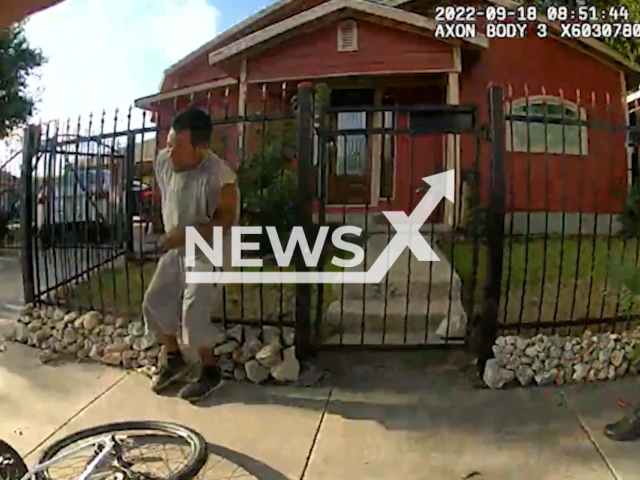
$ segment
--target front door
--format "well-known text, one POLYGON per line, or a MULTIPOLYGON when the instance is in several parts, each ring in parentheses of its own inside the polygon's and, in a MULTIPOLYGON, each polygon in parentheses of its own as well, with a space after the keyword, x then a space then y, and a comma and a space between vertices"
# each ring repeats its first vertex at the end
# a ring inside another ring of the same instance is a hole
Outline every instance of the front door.
MULTIPOLYGON (((424 197, 429 188, 422 178, 443 172, 445 135, 439 132, 423 133, 419 125, 430 121, 429 115, 435 115, 427 110, 419 111, 404 112, 398 115, 398 128, 407 132, 398 136, 396 151, 397 158, 396 177, 396 190, 393 203, 394 209, 401 210, 409 214, 424 197)), ((444 90, 440 87, 434 86, 399 90, 395 93, 400 105, 417 105, 440 104, 444 103, 444 90)), ((428 222, 441 222, 443 211, 441 202, 429 218, 428 222)))
MULTIPOLYGON (((346 111, 335 113, 330 116, 330 129, 336 132, 327 145, 328 189, 328 204, 354 204, 361 205, 369 203, 371 199, 371 151, 372 143, 370 137, 363 132, 350 134, 350 131, 358 130, 363 131, 369 127, 371 114, 365 111, 346 111)), ((374 89, 349 89, 347 90, 333 90, 331 94, 331 106, 336 107, 353 107, 370 106, 374 104, 374 89)))

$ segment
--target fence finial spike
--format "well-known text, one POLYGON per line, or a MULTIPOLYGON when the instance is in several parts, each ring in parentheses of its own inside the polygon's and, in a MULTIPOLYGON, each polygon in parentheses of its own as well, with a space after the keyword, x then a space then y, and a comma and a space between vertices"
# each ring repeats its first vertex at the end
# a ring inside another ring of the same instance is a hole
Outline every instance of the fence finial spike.
POLYGON ((547 94, 546 88, 547 87, 543 86, 541 88, 541 94, 544 96, 548 95, 547 94))
POLYGON ((559 88, 559 96, 564 102, 564 92, 562 88, 559 88))

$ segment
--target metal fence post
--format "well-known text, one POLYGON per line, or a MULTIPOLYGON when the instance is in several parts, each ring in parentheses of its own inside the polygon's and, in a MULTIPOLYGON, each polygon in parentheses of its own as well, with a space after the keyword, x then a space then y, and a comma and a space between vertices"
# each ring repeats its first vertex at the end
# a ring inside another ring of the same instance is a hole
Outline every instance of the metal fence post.
MULTIPOLYGON (((302 227, 307 239, 309 239, 313 224, 313 214, 312 210, 313 194, 317 189, 311 187, 313 155, 313 138, 314 104, 313 100, 314 88, 310 82, 303 82, 298 85, 298 110, 297 119, 298 139, 297 172, 296 225, 302 227)), ((311 303, 311 284, 296 284, 296 314, 295 323, 296 327, 295 336, 296 348, 299 358, 307 358, 312 354, 311 303)), ((295 257, 295 265, 297 273, 310 271, 299 248, 295 257)))
POLYGON ((33 162, 35 158, 40 135, 40 126, 30 125, 24 129, 23 136, 23 144, 21 178, 21 190, 22 195, 20 224, 21 236, 21 266, 23 282, 23 293, 25 302, 30 303, 35 301, 34 265, 34 248, 35 238, 33 234, 35 227, 34 203, 33 166, 33 162))
MULTIPOLYGON (((125 253, 131 257, 134 253, 133 216, 133 203, 134 201, 132 189, 132 182, 135 165, 135 136, 132 132, 127 134, 127 145, 125 157, 123 177, 124 199, 124 219, 125 225, 124 234, 124 239, 125 253)), ((144 142, 142 142, 141 149, 144 150, 144 142)))
POLYGON ((502 285, 503 254, 504 244, 504 229, 506 194, 504 167, 505 125, 503 94, 502 87, 492 86, 489 89, 489 131, 491 143, 490 148, 490 166, 489 201, 487 214, 486 239, 488 252, 487 259, 487 275, 484 287, 484 297, 480 322, 480 338, 478 356, 479 375, 483 374, 486 362, 493 356, 492 348, 498 332, 498 319, 502 285))

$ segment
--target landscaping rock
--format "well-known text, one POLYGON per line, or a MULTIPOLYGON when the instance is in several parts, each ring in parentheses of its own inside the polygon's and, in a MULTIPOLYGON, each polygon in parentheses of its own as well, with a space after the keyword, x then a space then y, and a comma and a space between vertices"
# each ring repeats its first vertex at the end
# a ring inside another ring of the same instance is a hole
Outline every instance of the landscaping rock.
POLYGON ((256 359, 259 363, 268 368, 274 367, 279 364, 282 360, 280 354, 281 348, 279 344, 268 344, 259 351, 256 355, 256 359))
POLYGON ((126 328, 128 325, 130 321, 128 318, 122 317, 118 317, 115 321, 115 325, 117 329, 124 328, 126 328))
POLYGON ((87 312, 83 317, 83 326, 85 330, 90 331, 96 327, 101 324, 103 318, 101 314, 95 311, 87 312))
POLYGON ((283 351, 283 361, 271 368, 271 376, 276 380, 280 382, 289 382, 296 381, 300 373, 300 364, 296 358, 295 347, 289 347, 283 351))
POLYGON ((494 359, 489 359, 485 366, 483 377, 485 384, 492 389, 500 389, 506 384, 515 379, 515 372, 506 369, 499 366, 498 362, 494 359))
POLYGON ((227 338, 234 340, 239 344, 242 343, 243 337, 243 325, 239 324, 232 327, 228 328, 227 327, 226 334, 227 338))
POLYGON ((236 349, 239 345, 237 341, 232 340, 225 343, 214 348, 214 355, 218 356, 221 355, 228 354, 232 354, 236 349))
POLYGON ((252 382, 258 384, 263 383, 269 376, 270 372, 269 368, 262 365, 256 360, 249 360, 245 365, 245 371, 248 379, 252 382))

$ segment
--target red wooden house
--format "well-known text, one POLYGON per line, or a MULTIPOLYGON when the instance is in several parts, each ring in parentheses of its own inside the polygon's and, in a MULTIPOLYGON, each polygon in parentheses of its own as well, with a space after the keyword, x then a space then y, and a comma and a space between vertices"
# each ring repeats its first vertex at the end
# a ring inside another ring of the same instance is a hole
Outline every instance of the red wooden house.
MULTIPOLYGON (((623 122, 627 115, 625 96, 629 82, 638 83, 639 65, 633 64, 600 42, 592 39, 561 39, 558 27, 542 15, 530 24, 525 38, 514 39, 485 38, 483 22, 478 23, 478 33, 475 37, 456 39, 435 38, 434 7, 440 3, 428 0, 280 0, 218 36, 165 71, 160 93, 136 100, 136 106, 157 112, 160 123, 167 123, 176 107, 180 108, 195 100, 206 101, 213 110, 229 107, 231 115, 241 115, 267 92, 270 104, 280 102, 284 85, 285 97, 295 93, 296 85, 301 81, 324 82, 332 89, 332 105, 399 105, 426 104, 477 105, 484 121, 487 113, 487 85, 501 84, 510 95, 506 106, 508 111, 538 113, 545 107, 549 116, 561 114, 567 118, 582 119, 593 116, 623 122), (536 37, 536 27, 540 22, 548 27, 547 38, 536 37)), ((516 122, 507 125, 506 159, 507 207, 510 211, 620 213, 628 180, 628 162, 623 131, 593 130, 579 127, 534 125, 528 130, 516 122)), ((471 167, 477 155, 473 135, 423 135, 406 142, 387 142, 374 138, 362 157, 354 159, 346 176, 335 166, 329 166, 328 203, 362 208, 365 203, 378 210, 395 209, 409 210, 420 198, 421 177, 452 168, 471 167), (414 152, 424 152, 419 159, 414 152)), ((364 128, 407 124, 410 115, 352 113, 337 115, 336 123, 339 128, 364 128)), ((519 4, 508 0, 473 2, 479 9, 494 5, 514 10, 519 4)), ((481 169, 488 171, 488 155, 486 147, 480 153, 481 169)), ((447 206, 443 216, 436 220, 453 223, 453 211, 447 206)), ((484 201, 489 189, 482 188, 484 201)))

